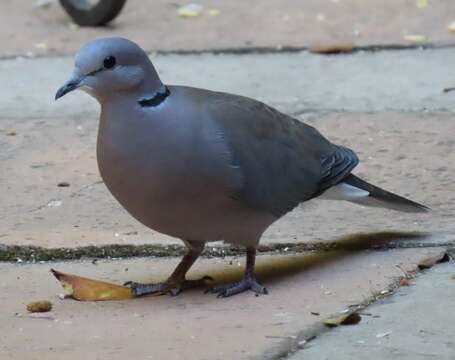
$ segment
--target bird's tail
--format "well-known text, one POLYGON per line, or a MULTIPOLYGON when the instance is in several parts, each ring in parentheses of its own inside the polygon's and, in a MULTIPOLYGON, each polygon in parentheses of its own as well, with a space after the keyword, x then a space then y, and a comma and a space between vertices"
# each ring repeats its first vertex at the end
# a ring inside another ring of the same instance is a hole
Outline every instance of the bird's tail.
POLYGON ((344 200, 366 206, 379 207, 391 209, 403 212, 418 213, 427 212, 431 209, 423 205, 382 189, 367 182, 359 178, 352 174, 350 174, 339 183, 326 191, 321 197, 327 199, 344 200))

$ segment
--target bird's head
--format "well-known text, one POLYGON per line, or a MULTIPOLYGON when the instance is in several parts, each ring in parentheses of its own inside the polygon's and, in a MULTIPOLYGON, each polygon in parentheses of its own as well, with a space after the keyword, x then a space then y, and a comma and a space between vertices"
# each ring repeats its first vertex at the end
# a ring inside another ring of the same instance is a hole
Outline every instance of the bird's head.
POLYGON ((100 101, 107 99, 113 94, 118 94, 119 92, 140 93, 155 92, 162 84, 152 64, 147 55, 138 45, 131 41, 123 38, 115 37, 98 39, 91 41, 82 47, 76 56, 75 61, 75 68, 70 78, 63 86, 59 88, 54 99, 58 99, 66 94, 76 89, 80 88, 96 98, 100 101))

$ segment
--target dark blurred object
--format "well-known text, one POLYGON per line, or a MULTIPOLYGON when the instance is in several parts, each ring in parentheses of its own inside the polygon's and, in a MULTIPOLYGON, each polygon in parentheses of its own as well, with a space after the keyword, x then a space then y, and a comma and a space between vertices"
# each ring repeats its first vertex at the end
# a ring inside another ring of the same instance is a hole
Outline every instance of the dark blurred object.
POLYGON ((310 48, 309 50, 311 53, 326 54, 334 54, 345 53, 349 53, 354 51, 354 44, 352 43, 342 43, 338 44, 318 45, 310 48))
POLYGON ((60 0, 60 3, 75 23, 81 26, 102 26, 114 19, 120 12, 127 0, 101 0, 97 1, 83 0, 60 0))

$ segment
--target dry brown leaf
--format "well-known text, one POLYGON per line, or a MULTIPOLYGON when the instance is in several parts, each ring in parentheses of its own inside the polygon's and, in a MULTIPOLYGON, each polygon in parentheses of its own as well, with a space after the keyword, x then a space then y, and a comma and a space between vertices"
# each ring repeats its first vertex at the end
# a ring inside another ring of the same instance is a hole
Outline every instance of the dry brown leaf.
POLYGON ((404 36, 404 40, 406 40, 406 41, 418 44, 425 43, 427 40, 425 36, 423 35, 410 34, 404 36))
POLYGON ((97 301, 130 299, 134 297, 131 289, 125 286, 121 286, 105 282, 63 273, 55 270, 51 269, 52 274, 59 280, 63 287, 69 294, 74 299, 82 301, 97 301))
POLYGON ((52 308, 52 304, 50 301, 46 300, 43 300, 39 301, 35 301, 28 304, 27 305, 26 307, 27 311, 34 313, 41 312, 47 312, 51 310, 52 308))
POLYGON ((330 54, 347 53, 352 52, 354 49, 354 44, 352 43, 342 43, 338 44, 318 45, 310 48, 309 50, 311 53, 326 54, 330 54))
POLYGON ((399 285, 402 286, 408 286, 412 285, 412 283, 409 279, 405 278, 401 278, 399 282, 399 285))
POLYGON ((449 257, 446 252, 442 252, 434 256, 429 257, 419 262, 418 267, 420 269, 427 269, 433 266, 434 264, 449 261, 449 257))
POLYGON ((326 326, 330 327, 334 327, 340 325, 353 325, 359 323, 361 320, 361 316, 356 312, 351 312, 353 313, 337 314, 329 317, 323 320, 323 322, 326 326))
POLYGON ((451 275, 449 278, 452 280, 455 280, 455 275, 451 275))

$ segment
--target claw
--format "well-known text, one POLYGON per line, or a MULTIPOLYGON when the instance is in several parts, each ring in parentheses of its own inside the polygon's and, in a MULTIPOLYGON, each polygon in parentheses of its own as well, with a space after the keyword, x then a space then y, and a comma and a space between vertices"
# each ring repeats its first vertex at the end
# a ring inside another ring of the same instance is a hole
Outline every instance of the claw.
POLYGON ((250 290, 258 294, 269 294, 266 288, 257 282, 257 280, 253 277, 245 277, 238 282, 230 284, 222 285, 207 289, 204 293, 216 293, 218 298, 227 297, 238 294, 245 291, 250 290))
POLYGON ((169 291, 170 295, 173 296, 177 296, 182 290, 179 288, 170 288, 169 291))
POLYGON ((135 297, 152 294, 156 294, 156 295, 169 293, 172 296, 176 296, 180 294, 182 290, 202 286, 200 285, 205 285, 206 281, 214 281, 210 276, 205 276, 200 279, 192 280, 185 280, 181 282, 169 281, 153 284, 143 284, 131 281, 124 282, 124 286, 129 286, 132 292, 135 297))

